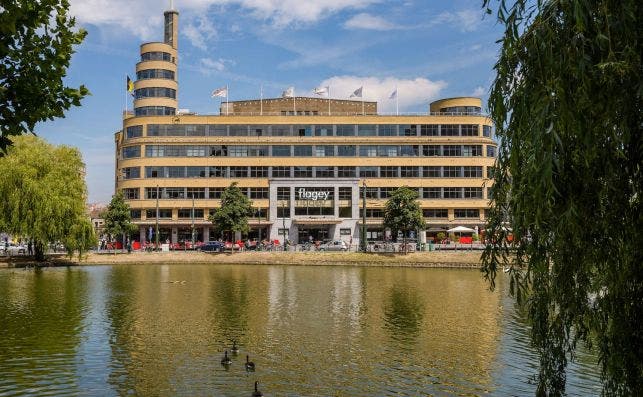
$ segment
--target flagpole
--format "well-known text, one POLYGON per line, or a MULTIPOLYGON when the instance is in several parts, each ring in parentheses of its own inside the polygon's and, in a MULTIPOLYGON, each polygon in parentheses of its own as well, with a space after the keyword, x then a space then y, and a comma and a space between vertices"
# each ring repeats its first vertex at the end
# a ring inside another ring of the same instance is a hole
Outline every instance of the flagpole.
POLYGON ((228 115, 229 103, 229 89, 227 84, 226 86, 226 116, 228 115))
POLYGON ((128 77, 126 73, 126 89, 124 97, 125 107, 125 115, 127 115, 128 106, 127 101, 127 95, 129 87, 127 83, 128 83, 127 80, 128 77))
POLYGON ((328 114, 330 117, 331 113, 331 103, 330 90, 330 86, 327 86, 328 98, 328 114))
POLYGON ((399 115, 399 94, 397 86, 396 86, 395 90, 396 96, 396 115, 399 115))
POLYGON ((263 115, 263 84, 261 84, 260 89, 260 115, 263 115))
POLYGON ((293 87, 293 109, 295 117, 297 114, 296 109, 296 105, 295 92, 293 87))

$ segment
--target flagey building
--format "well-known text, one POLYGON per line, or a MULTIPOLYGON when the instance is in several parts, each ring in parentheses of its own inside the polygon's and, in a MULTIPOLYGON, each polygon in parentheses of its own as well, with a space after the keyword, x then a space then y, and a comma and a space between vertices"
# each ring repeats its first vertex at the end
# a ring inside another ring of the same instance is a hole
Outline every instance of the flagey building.
POLYGON ((490 120, 481 113, 481 99, 471 97, 443 99, 431 103, 426 115, 378 115, 376 102, 298 97, 229 102, 222 104, 221 115, 201 115, 178 112, 177 48, 178 11, 165 11, 164 41, 140 45, 141 60, 136 65, 134 112, 125 114, 122 131, 116 132, 116 189, 124 193, 135 223, 140 225, 140 240, 149 239, 158 222, 160 240, 177 242, 191 239, 193 227, 198 242, 216 238, 207 216, 220 205, 221 192, 235 180, 257 208, 250 222, 251 236, 283 240, 285 233, 292 242, 306 241, 311 235, 316 239, 341 239, 359 244, 362 204, 362 189, 366 189, 366 223, 368 240, 382 240, 385 235, 382 225, 384 205, 391 192, 402 185, 417 190, 430 235, 457 225, 479 227, 483 224, 491 183, 490 176, 496 153, 490 120))

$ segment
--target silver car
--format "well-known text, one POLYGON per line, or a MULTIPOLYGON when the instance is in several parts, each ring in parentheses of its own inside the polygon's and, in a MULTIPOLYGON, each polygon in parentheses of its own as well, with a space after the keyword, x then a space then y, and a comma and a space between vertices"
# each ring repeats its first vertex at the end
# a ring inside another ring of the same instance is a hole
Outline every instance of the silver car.
POLYGON ((319 246, 319 250, 322 251, 347 251, 348 248, 346 243, 344 241, 338 240, 322 244, 319 246))
POLYGON ((5 243, 1 243, 0 246, 0 252, 2 252, 6 255, 11 255, 26 254, 27 252, 27 247, 26 245, 18 244, 13 244, 9 243, 8 245, 5 245, 5 243))

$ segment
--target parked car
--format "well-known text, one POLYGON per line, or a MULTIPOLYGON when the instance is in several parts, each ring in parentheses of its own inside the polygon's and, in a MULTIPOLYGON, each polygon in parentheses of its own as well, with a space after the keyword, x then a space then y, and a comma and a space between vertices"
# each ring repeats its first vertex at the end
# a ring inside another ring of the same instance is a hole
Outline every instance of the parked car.
POLYGON ((203 243, 200 247, 201 251, 204 252, 221 252, 223 251, 225 247, 224 243, 223 243, 219 241, 211 241, 209 242, 203 243))
POLYGON ((348 248, 346 243, 343 241, 339 240, 335 240, 335 241, 330 242, 319 245, 319 250, 322 251, 347 251, 348 248))
POLYGON ((23 244, 17 244, 9 243, 5 245, 4 241, 3 243, 0 243, 0 252, 2 252, 6 255, 11 255, 26 254, 27 252, 27 246, 23 244))

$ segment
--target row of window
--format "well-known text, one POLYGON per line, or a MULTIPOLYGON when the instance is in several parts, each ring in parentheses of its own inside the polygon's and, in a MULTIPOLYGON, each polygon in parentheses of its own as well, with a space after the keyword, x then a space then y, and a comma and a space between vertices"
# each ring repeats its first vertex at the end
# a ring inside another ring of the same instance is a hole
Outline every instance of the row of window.
MULTIPOLYGON (((482 178, 483 172, 483 166, 363 166, 359 167, 345 166, 280 166, 269 167, 263 166, 146 166, 145 171, 145 178, 283 178, 307 178, 311 177, 324 178, 354 178, 359 177, 370 178, 482 178)), ((122 169, 123 179, 136 179, 141 178, 141 167, 126 167, 122 169)), ((492 167, 487 167, 487 177, 491 177, 492 167)))
POLYGON ((151 52, 146 52, 141 54, 141 60, 144 61, 162 61, 173 62, 173 59, 170 53, 158 51, 149 51, 151 52))
MULTIPOLYGON (((207 145, 145 145, 145 157, 357 157, 441 157, 483 157, 483 145, 207 145)), ((135 158, 141 156, 141 145, 122 147, 122 158, 135 158)), ((486 157, 495 157, 496 151, 495 146, 486 145, 486 157)))
MULTIPOLYGON (((220 199, 225 188, 221 187, 145 187, 144 192, 144 199, 175 199, 220 199)), ((483 199, 483 188, 479 187, 424 187, 420 188, 410 188, 417 193, 419 198, 430 199, 483 199)), ((391 187, 367 187, 365 192, 360 190, 360 195, 365 194, 367 199, 388 199, 397 188, 391 187)), ((243 193, 250 199, 269 199, 269 189, 262 187, 250 187, 248 188, 241 188, 243 193)), ((122 193, 127 200, 136 200, 141 198, 139 188, 124 188, 122 193)), ((290 200, 291 196, 290 188, 278 188, 277 200, 290 200)), ((351 200, 352 191, 348 188, 339 188, 339 200, 351 200)), ((331 188, 327 193, 326 201, 334 199, 334 192, 331 188)), ((307 200, 296 195, 295 200, 307 200)))
POLYGON ((440 108, 440 113, 452 114, 463 115, 480 115, 483 110, 479 107, 475 106, 455 106, 449 107, 440 108))
MULTIPOLYGON (((178 208, 177 213, 177 219, 204 219, 205 214, 205 210, 201 208, 178 208)), ((172 219, 173 210, 170 208, 161 208, 157 209, 148 209, 144 210, 147 219, 156 219, 158 213, 158 219, 172 219)), ((471 218, 480 219, 480 209, 459 209, 457 208, 453 210, 454 218, 459 219, 464 219, 471 218)), ((448 219, 448 209, 423 209, 423 217, 430 219, 448 219)), ((366 209, 366 218, 384 218, 384 209, 366 209)), ((258 218, 267 219, 267 208, 256 208, 253 217, 258 218)), ((290 208, 278 208, 278 218, 290 217, 290 208)), ((349 214, 348 208, 340 208, 339 216, 345 218, 353 218, 349 214)), ((131 210, 131 219, 141 219, 142 210, 131 210)), ((297 208, 295 209, 296 215, 307 215, 309 211, 304 211, 304 207, 299 207, 300 212, 307 212, 298 214, 297 208)), ((208 209, 208 217, 214 213, 215 209, 208 209)), ((333 211, 323 210, 320 212, 330 212, 326 215, 332 215, 333 211)), ((361 218, 364 211, 360 209, 359 213, 361 218)))
MULTIPOLYGON (((479 124, 443 124, 399 125, 395 124, 385 125, 348 124, 328 125, 216 125, 194 124, 148 124, 147 129, 147 136, 298 136, 302 137, 319 136, 479 136, 479 124)), ((491 137, 491 126, 483 125, 482 131, 484 136, 491 137)))
MULTIPOLYGON (((167 98, 176 99, 176 90, 171 88, 161 87, 145 87, 147 88, 142 88, 134 90, 134 95, 135 99, 154 98, 160 97, 163 98, 167 98)), ((136 109, 141 109, 140 107, 136 109)))
POLYGON ((169 107, 163 106, 145 106, 141 107, 136 107, 134 111, 135 116, 162 116, 175 115, 176 111, 176 108, 169 107))
POLYGON ((170 70, 162 69, 147 69, 145 70, 141 70, 137 72, 137 80, 154 79, 162 79, 175 80, 175 72, 170 70))

